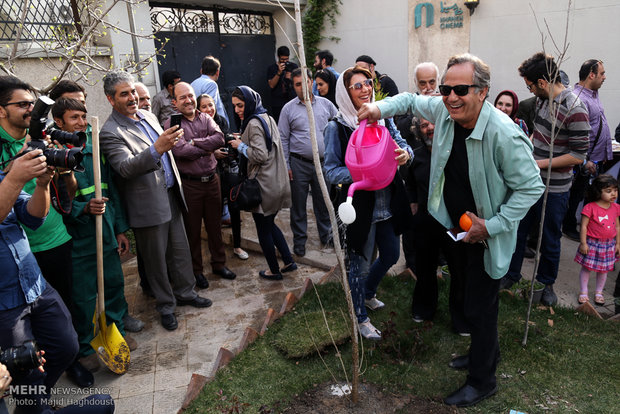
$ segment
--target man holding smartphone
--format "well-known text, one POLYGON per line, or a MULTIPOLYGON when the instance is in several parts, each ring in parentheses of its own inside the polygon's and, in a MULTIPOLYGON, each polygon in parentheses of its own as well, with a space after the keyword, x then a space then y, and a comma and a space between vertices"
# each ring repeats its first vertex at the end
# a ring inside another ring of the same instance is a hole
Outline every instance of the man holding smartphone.
POLYGON ((226 256, 221 231, 221 194, 219 177, 216 173, 217 161, 214 156, 213 152, 224 145, 224 136, 217 124, 210 116, 197 110, 197 104, 195 94, 191 85, 182 81, 173 88, 173 102, 181 114, 172 116, 163 126, 167 127, 178 123, 184 132, 172 150, 182 180, 184 193, 188 208, 183 217, 192 257, 193 272, 199 287, 208 287, 208 282, 203 273, 201 230, 201 220, 204 224, 208 237, 208 245, 211 257, 212 272, 225 279, 234 279, 237 275, 226 267, 226 256))
POLYGON ((112 113, 102 128, 100 144, 104 155, 119 177, 119 191, 124 202, 129 222, 144 258, 147 277, 156 301, 156 309, 161 315, 162 326, 168 330, 177 330, 178 324, 174 311, 177 305, 187 305, 200 308, 211 306, 211 301, 196 294, 187 239, 182 219, 182 211, 187 208, 177 168, 170 152, 184 132, 175 127, 162 131, 155 116, 138 108, 139 97, 135 88, 133 76, 120 70, 108 72, 104 79, 104 92, 113 109, 112 113))

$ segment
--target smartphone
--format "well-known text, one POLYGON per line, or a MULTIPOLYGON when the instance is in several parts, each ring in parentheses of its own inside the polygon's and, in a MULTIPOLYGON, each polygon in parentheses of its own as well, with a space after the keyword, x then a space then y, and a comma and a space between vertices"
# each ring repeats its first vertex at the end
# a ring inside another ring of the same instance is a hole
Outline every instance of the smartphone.
POLYGON ((179 129, 181 125, 181 121, 183 117, 183 115, 181 114, 172 114, 170 118, 170 126, 171 128, 176 125, 180 126, 179 127, 179 129))

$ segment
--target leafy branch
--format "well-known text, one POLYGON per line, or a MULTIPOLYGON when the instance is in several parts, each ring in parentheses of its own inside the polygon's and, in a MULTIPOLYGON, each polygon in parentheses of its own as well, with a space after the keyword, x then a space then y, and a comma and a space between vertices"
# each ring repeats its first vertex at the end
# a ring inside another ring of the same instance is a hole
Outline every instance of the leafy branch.
MULTIPOLYGON (((33 33, 29 33, 30 28, 24 24, 30 7, 30 1, 24 0, 19 11, 18 29, 10 53, 0 61, 0 70, 8 75, 17 76, 20 59, 34 57, 34 51, 45 56, 39 58, 45 66, 57 73, 47 85, 36 88, 39 93, 47 93, 59 82, 70 73, 80 81, 90 84, 96 83, 88 78, 92 72, 106 72, 111 68, 97 59, 108 54, 111 46, 105 45, 110 31, 127 34, 136 39, 154 40, 154 33, 141 34, 124 28, 118 24, 108 20, 110 11, 119 4, 125 3, 130 9, 144 0, 111 0, 106 3, 93 0, 84 0, 79 3, 71 1, 74 22, 70 25, 57 26, 52 29, 52 40, 41 40, 33 33)), ((165 46, 165 42, 153 54, 143 57, 129 59, 123 64, 130 73, 142 72, 152 63, 154 55, 159 55, 165 46)))
POLYGON ((303 41, 306 53, 306 63, 309 67, 313 67, 314 56, 318 49, 318 44, 325 38, 322 34, 325 27, 325 20, 326 18, 333 27, 336 23, 336 16, 339 15, 339 6, 343 2, 340 0, 308 0, 305 9, 302 21, 303 41))

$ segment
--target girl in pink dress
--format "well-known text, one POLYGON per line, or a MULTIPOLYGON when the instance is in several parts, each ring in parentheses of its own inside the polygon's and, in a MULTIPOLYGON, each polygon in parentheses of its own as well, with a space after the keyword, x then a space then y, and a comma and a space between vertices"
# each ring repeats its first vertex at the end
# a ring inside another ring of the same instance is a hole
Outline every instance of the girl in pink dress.
POLYGON ((586 204, 582 211, 580 243, 575 259, 582 267, 580 274, 581 290, 579 294, 578 302, 582 304, 588 301, 588 283, 591 271, 595 271, 597 275, 595 297, 594 302, 598 305, 604 305, 603 289, 605 284, 608 272, 613 270, 615 262, 620 254, 620 205, 616 203, 618 195, 618 182, 612 176, 604 174, 595 178, 589 190, 590 199, 595 201, 586 204))

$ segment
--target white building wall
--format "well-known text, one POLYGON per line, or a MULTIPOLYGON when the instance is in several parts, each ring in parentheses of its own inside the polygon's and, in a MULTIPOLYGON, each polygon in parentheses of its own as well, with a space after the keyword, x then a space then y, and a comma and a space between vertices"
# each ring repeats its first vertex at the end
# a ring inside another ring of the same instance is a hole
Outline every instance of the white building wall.
MULTIPOLYGON (((148 2, 135 3, 131 7, 131 15, 125 2, 120 2, 109 13, 106 20, 113 24, 118 26, 128 32, 130 31, 130 16, 132 16, 135 24, 135 33, 141 35, 148 36, 152 34, 152 28, 150 18, 150 8, 148 2)), ((113 53, 112 59, 114 68, 120 68, 125 66, 129 60, 134 60, 133 42, 129 35, 120 31, 108 30, 109 34, 109 41, 111 45, 113 53)), ((146 70, 141 73, 141 81, 148 86, 152 96, 159 90, 157 86, 159 77, 155 58, 153 61, 146 70)), ((154 55, 155 51, 155 42, 150 38, 137 38, 137 47, 140 59, 144 59, 154 55)))
MULTIPOLYGON (((492 82, 489 99, 493 101, 500 90, 513 89, 522 100, 533 95, 526 89, 523 79, 518 74, 517 68, 524 60, 542 49, 542 37, 536 25, 536 19, 546 38, 545 50, 557 58, 558 54, 546 30, 545 19, 549 24, 555 40, 559 45, 563 44, 567 18, 566 12, 568 1, 558 0, 516 1, 512 0, 481 1, 471 20, 470 51, 480 57, 491 66, 492 82)), ((568 22, 568 28, 566 61, 561 67, 569 76, 572 86, 578 81, 578 72, 581 65, 586 59, 597 58, 604 62, 607 78, 599 92, 611 130, 612 136, 616 127, 620 121, 620 55, 617 51, 620 40, 620 2, 616 0, 575 0, 568 22)))
POLYGON ((408 2, 404 0, 383 0, 379 2, 367 0, 343 0, 339 8, 340 12, 334 29, 327 21, 324 35, 327 39, 323 40, 319 45, 319 49, 328 49, 334 54, 335 60, 333 66, 339 73, 353 66, 357 57, 363 54, 371 56, 377 63, 376 70, 389 75, 396 83, 400 91, 408 90, 408 81, 407 77, 408 65, 408 2), (329 40, 330 36, 340 37, 340 41, 329 40))
MULTIPOLYGON (((557 42, 563 43, 568 1, 562 0, 483 0, 471 17, 470 52, 480 57, 492 67, 492 85, 489 96, 492 101, 500 90, 513 89, 521 100, 531 96, 518 74, 517 69, 521 62, 536 52, 542 50, 542 39, 536 24, 536 17, 541 28, 546 31, 545 18, 557 42)), ((401 91, 409 89, 408 69, 419 62, 408 60, 408 30, 410 10, 409 2, 402 0, 384 0, 380 2, 365 0, 343 0, 335 28, 326 23, 325 38, 318 47, 329 50, 335 55, 334 67, 340 72, 353 64, 356 57, 361 54, 368 54, 378 62, 377 71, 391 75, 401 91), (331 36, 339 37, 340 41, 330 40, 331 36)), ((613 134, 616 127, 620 122, 620 55, 616 51, 620 36, 620 2, 616 0, 574 0, 568 24, 568 38, 569 48, 562 68, 568 73, 572 85, 578 81, 578 71, 583 61, 594 57, 603 60, 608 78, 599 92, 613 134)), ((442 36, 429 40, 429 47, 442 47, 442 36)), ((547 52, 558 56, 546 32, 547 41, 545 45, 547 52)), ((456 0, 443 3, 457 3, 468 13, 463 0, 456 0)), ((436 62, 442 70, 446 62, 436 62)))

